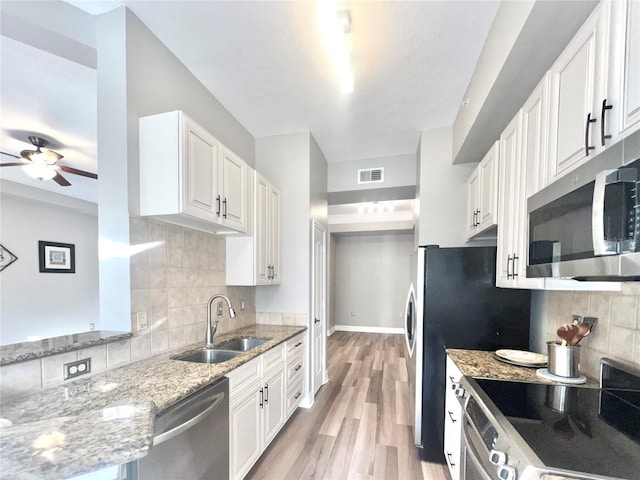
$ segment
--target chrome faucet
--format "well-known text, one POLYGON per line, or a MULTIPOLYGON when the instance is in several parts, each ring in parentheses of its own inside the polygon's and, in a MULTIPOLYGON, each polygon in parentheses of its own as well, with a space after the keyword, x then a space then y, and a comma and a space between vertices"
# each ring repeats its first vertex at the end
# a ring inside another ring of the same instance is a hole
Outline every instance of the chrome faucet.
POLYGON ((208 300, 207 323, 207 327, 205 344, 205 348, 213 348, 213 341, 215 333, 216 333, 219 320, 212 321, 212 305, 215 299, 221 298, 225 300, 228 306, 230 318, 235 318, 236 314, 231 302, 227 296, 220 294, 215 294, 208 300))

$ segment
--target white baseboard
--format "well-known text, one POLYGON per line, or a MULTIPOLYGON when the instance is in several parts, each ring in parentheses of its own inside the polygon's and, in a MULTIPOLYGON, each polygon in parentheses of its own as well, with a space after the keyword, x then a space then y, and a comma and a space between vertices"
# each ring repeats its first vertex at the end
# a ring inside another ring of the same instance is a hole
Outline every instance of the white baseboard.
POLYGON ((335 327, 335 331, 359 332, 366 333, 376 333, 399 334, 404 334, 404 329, 402 328, 387 327, 365 326, 338 325, 337 325, 335 327))
POLYGON ((336 327, 335 325, 330 328, 329 328, 327 332, 327 336, 331 336, 336 331, 336 327))

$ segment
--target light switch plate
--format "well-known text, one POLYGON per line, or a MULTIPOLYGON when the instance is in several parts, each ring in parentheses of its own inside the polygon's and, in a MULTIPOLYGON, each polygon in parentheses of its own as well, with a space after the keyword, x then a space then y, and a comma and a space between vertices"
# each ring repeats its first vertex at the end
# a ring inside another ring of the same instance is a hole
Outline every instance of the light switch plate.
POLYGON ((148 328, 148 321, 147 312, 145 311, 140 311, 142 312, 137 312, 136 316, 137 322, 137 330, 143 330, 148 328))

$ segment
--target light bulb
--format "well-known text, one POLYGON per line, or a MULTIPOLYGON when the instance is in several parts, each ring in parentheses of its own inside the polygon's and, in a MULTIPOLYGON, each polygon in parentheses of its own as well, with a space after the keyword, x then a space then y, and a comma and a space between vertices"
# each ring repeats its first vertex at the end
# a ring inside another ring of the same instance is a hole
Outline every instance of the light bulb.
POLYGON ((31 163, 21 167, 25 173, 31 177, 36 179, 45 180, 49 180, 53 178, 56 174, 54 170, 42 164, 31 163))

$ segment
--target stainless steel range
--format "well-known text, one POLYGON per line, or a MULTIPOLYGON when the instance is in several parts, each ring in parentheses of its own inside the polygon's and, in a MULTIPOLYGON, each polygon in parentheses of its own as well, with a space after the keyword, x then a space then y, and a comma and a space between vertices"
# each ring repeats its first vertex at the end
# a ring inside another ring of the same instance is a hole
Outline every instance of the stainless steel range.
POLYGON ((462 378, 460 392, 464 412, 462 442, 462 478, 466 480, 551 480, 640 479, 640 372, 613 361, 603 359, 601 389, 593 388, 493 380, 462 378))

